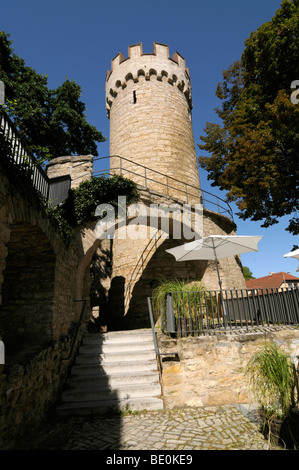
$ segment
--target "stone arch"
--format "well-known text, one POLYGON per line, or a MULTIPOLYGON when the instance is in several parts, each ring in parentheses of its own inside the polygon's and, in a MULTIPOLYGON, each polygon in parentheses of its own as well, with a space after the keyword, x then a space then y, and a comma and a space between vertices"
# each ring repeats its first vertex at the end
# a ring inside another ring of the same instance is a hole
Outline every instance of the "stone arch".
MULTIPOLYGON (((162 241, 144 265, 142 272, 138 279, 133 283, 130 300, 127 306, 127 310, 124 319, 124 329, 143 327, 150 327, 149 311, 148 310, 147 297, 151 297, 153 289, 158 285, 160 278, 173 279, 178 279, 203 282, 202 280, 208 263, 207 261, 190 261, 177 263, 172 255, 166 252, 165 250, 186 242, 186 240, 179 241, 170 238, 162 241)), ((155 316, 154 321, 157 322, 159 317, 155 316)))
POLYGON ((182 82, 178 82, 177 85, 178 89, 182 92, 184 91, 185 85, 184 81, 180 81, 182 82))
MULTIPOLYGON (((100 239, 95 239, 91 245, 86 251, 84 255, 81 259, 78 265, 76 279, 76 300, 78 301, 89 298, 89 285, 88 272, 91 261, 94 254, 100 245, 100 239)), ((79 306, 75 308, 77 311, 81 308, 79 306)))
POLYGON ((76 303, 75 308, 77 318, 80 315, 82 307, 82 300, 86 301, 85 314, 87 325, 92 324, 94 317, 97 316, 100 309, 102 314, 106 311, 107 305, 108 293, 110 286, 110 282, 109 269, 111 264, 110 253, 109 238, 105 239, 98 238, 95 230, 96 222, 91 222, 83 229, 78 231, 77 237, 80 248, 80 259, 76 270, 75 293, 76 303))
POLYGON ((5 343, 8 356, 20 354, 24 345, 33 352, 44 344, 56 341, 71 334, 72 326, 75 320, 74 303, 74 279, 78 258, 78 251, 74 245, 66 246, 52 221, 44 215, 29 189, 16 187, 14 183, 8 180, 5 173, 1 174, 0 178, 3 191, 0 196, 0 250, 3 255, 0 265, 0 286, 1 292, 0 303, 0 337, 5 343))
POLYGON ((143 69, 139 69, 137 73, 137 77, 139 78, 141 76, 145 77, 145 71, 143 69))
POLYGON ((112 97, 115 98, 117 96, 117 92, 115 91, 111 88, 109 92, 112 97))
MULTIPOLYGON (((167 212, 160 217, 157 224, 152 225, 153 220, 147 215, 128 216, 124 224, 117 220, 114 226, 107 229, 105 235, 113 237, 113 267, 108 305, 109 315, 108 324, 110 329, 136 328, 148 326, 148 316, 147 297, 150 293, 152 288, 152 278, 148 279, 153 265, 156 272, 166 276, 170 273, 177 278, 181 276, 181 266, 177 264, 174 258, 166 254, 168 258, 164 266, 165 250, 168 245, 173 246, 189 241, 187 237, 190 233, 190 226, 183 221, 174 223, 173 215, 178 204, 173 204, 174 212, 170 210, 170 219, 168 219, 167 212), (134 239, 131 232, 125 234, 122 230, 130 228, 134 229, 135 224, 141 227, 141 238, 134 239), (165 224, 168 220, 169 224, 169 231, 165 231, 165 224), (142 228, 146 228, 148 232, 142 232, 142 228), (177 232, 178 224, 182 230, 177 232), (158 240, 155 239, 157 233, 158 240)), ((203 263, 195 268, 195 263, 192 269, 198 281, 198 276, 202 277, 202 270, 207 264, 203 263)), ((141 200, 146 203, 146 197, 141 196, 141 200)))
POLYGON ((150 78, 152 76, 157 76, 157 70, 156 70, 152 68, 149 70, 149 74, 150 78))
POLYGON ((108 98, 107 96, 106 102, 108 107, 111 107, 112 103, 112 101, 108 99, 108 98))
POLYGON ((128 83, 129 80, 133 80, 133 76, 132 73, 128 73, 125 77, 125 79, 128 83))

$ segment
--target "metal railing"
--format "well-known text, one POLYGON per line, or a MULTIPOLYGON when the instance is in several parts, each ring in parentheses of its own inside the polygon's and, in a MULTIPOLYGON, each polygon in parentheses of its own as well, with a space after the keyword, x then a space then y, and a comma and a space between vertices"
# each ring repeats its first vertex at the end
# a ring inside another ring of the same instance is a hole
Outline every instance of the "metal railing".
MULTIPOLYGON (((196 292, 171 292, 165 296, 165 303, 161 312, 161 330, 166 334, 173 334, 181 336, 209 334, 222 331, 243 329, 250 330, 250 328, 280 325, 299 325, 299 288, 290 289, 284 288, 282 289, 266 289, 256 292, 245 289, 200 291, 196 292)), ((152 307, 152 299, 148 298, 148 302, 152 307)))
POLYGON ((160 371, 161 375, 163 370, 161 364, 161 356, 171 356, 178 357, 178 352, 160 352, 156 333, 154 321, 152 307, 151 300, 148 296, 148 304, 150 320, 152 335, 153 335, 153 339, 156 357, 157 357, 160 371))
MULTIPOLYGON (((162 173, 118 155, 114 156, 98 157, 94 158, 94 164, 98 161, 101 165, 107 160, 110 162, 111 157, 116 162, 118 158, 118 164, 97 170, 92 173, 93 176, 102 175, 112 176, 114 174, 119 174, 125 177, 133 179, 136 177, 141 180, 140 184, 146 188, 150 188, 150 183, 154 183, 156 187, 160 187, 163 194, 170 196, 172 191, 180 195, 181 199, 187 204, 191 201, 196 201, 204 206, 202 208, 216 212, 229 218, 233 221, 233 212, 229 204, 219 197, 196 186, 185 183, 168 175, 162 173), (126 168, 126 164, 130 164, 131 168, 126 168)), ((73 178, 78 179, 90 174, 86 173, 73 178)), ((73 168, 83 165, 85 163, 77 163, 73 168)))
POLYGON ((148 262, 151 258, 158 248, 158 244, 163 237, 163 232, 158 229, 155 233, 149 240, 146 246, 142 252, 137 262, 136 263, 132 273, 129 279, 126 283, 125 298, 125 305, 128 305, 131 297, 132 296, 132 292, 137 282, 140 278, 144 271, 144 269, 148 262))
MULTIPOLYGON (((148 189, 150 182, 161 188, 162 193, 170 197, 172 191, 179 195, 182 200, 187 204, 191 201, 195 201, 203 205, 204 209, 210 210, 227 217, 233 221, 233 213, 229 204, 221 198, 196 186, 186 183, 123 157, 119 156, 107 156, 105 157, 96 157, 92 161, 102 163, 113 158, 114 162, 118 159, 118 164, 97 170, 92 173, 93 176, 103 175, 110 176, 114 174, 119 174, 134 180, 134 177, 141 179, 141 185, 148 189), (131 168, 126 167, 127 164, 131 165, 131 168)), ((70 175, 53 178, 49 178, 44 170, 37 162, 33 154, 20 137, 16 127, 7 114, 4 109, 0 105, 0 138, 9 146, 9 150, 5 156, 13 163, 17 165, 24 170, 33 185, 51 205, 58 205, 66 199, 71 185, 71 181, 87 176, 90 177, 90 173, 84 173, 72 179, 70 175)), ((86 162, 82 162, 72 166, 75 168, 84 164, 86 162)))
POLYGON ((75 325, 74 335, 73 335, 69 352, 67 356, 68 357, 62 358, 63 362, 65 360, 69 360, 72 358, 73 354, 77 341, 79 332, 82 325, 82 321, 83 321, 87 303, 89 299, 83 299, 81 300, 74 300, 74 302, 78 302, 82 303, 82 305, 80 315, 78 320, 75 325))
POLYGON ((5 145, 5 154, 0 155, 2 159, 5 158, 22 170, 22 174, 29 180, 34 188, 39 191, 44 198, 49 202, 49 205, 57 205, 62 202, 67 198, 71 183, 71 179, 70 176, 65 176, 49 179, 46 173, 36 160, 34 155, 20 137, 16 127, 2 107, 0 105, 0 139, 5 145))

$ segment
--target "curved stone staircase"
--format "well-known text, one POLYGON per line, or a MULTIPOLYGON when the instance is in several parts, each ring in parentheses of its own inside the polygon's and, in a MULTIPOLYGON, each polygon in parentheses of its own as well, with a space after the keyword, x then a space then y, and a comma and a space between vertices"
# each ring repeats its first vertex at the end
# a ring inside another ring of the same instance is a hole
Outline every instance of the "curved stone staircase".
POLYGON ((62 393, 61 402, 56 410, 58 415, 62 416, 73 415, 95 415, 102 414, 110 410, 128 411, 153 410, 159 410, 163 409, 162 393, 158 368, 152 333, 150 329, 91 334, 85 337, 77 355, 71 370, 71 374, 62 393))

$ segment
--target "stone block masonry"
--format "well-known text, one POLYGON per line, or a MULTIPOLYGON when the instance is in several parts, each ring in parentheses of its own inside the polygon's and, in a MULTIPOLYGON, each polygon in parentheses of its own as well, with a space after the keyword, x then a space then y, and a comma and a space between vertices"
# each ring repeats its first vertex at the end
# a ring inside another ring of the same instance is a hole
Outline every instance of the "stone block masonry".
MULTIPOLYGON (((0 366, 0 449, 4 450, 12 448, 16 440, 39 424, 53 403, 57 400, 60 389, 64 383, 71 357, 67 361, 74 335, 74 326, 78 319, 77 303, 73 300, 81 299, 77 271, 80 255, 79 243, 66 246, 54 226, 38 207, 31 196, 30 189, 19 188, 3 169, 0 173, 0 301, 0 339, 5 345, 5 363, 0 366)), ((86 324, 83 320, 77 339, 79 342, 86 329, 86 324)), ((79 273, 84 277, 84 271, 79 273)))
POLYGON ((244 374, 246 366, 253 353, 267 341, 272 341, 283 348, 289 354, 298 360, 299 354, 299 329, 294 327, 270 327, 257 329, 256 331, 239 333, 235 331, 225 334, 211 335, 173 339, 160 335, 159 340, 160 352, 177 352, 180 361, 168 359, 162 362, 162 379, 165 407, 169 409, 177 407, 188 407, 230 405, 253 402, 253 398, 250 394, 247 379, 244 374))
MULTIPOLYGON (((187 201, 191 204, 199 203, 201 194, 200 183, 192 126, 192 103, 190 74, 184 58, 177 52, 170 58, 168 46, 154 42, 152 53, 144 53, 141 43, 129 46, 127 59, 122 53, 116 55, 106 76, 106 102, 107 114, 110 121, 110 170, 119 169, 120 157, 126 158, 122 162, 122 174, 149 190, 149 202, 153 203, 156 193, 160 193, 160 202, 166 194, 173 200, 183 200, 188 185, 192 186, 192 197, 187 201), (172 183, 171 177, 178 181, 172 183)), ((200 281, 209 289, 218 289, 215 263, 206 261, 183 263, 178 263, 164 250, 191 240, 174 240, 171 234, 168 240, 132 240, 128 239, 116 240, 113 246, 112 285, 115 283, 114 299, 126 295, 118 310, 126 313, 127 327, 142 326, 148 319, 148 312, 146 300, 161 277, 172 278, 187 278, 200 281)), ((224 288, 245 288, 245 283, 239 257, 222 260, 219 266, 224 288)), ((233 222, 225 217, 219 217, 211 211, 204 211, 203 220, 204 236, 215 234, 235 234, 236 227, 233 222)))
POLYGON ((86 180, 90 178, 92 174, 93 170, 93 156, 89 155, 85 155, 83 156, 64 156, 53 159, 47 164, 47 174, 49 178, 54 178, 67 175, 70 175, 72 180, 71 188, 77 188, 81 182, 86 180))
POLYGON ((138 172, 136 164, 145 166, 161 174, 153 174, 147 170, 148 187, 166 193, 167 176, 177 179, 180 183, 181 187, 176 186, 176 190, 169 188, 169 195, 179 197, 185 192, 185 183, 196 187, 200 196, 199 181, 192 126, 191 111, 192 107, 190 75, 183 57, 177 53, 170 59, 168 46, 154 42, 154 52, 150 54, 143 54, 141 43, 129 47, 129 56, 126 60, 120 52, 112 61, 112 70, 107 73, 106 86, 106 95, 107 113, 110 120, 110 143, 111 169, 118 164, 118 159, 114 159, 112 155, 118 155, 128 159, 133 163, 123 162, 124 175, 140 184, 144 184, 143 178, 136 176, 138 172), (155 178, 156 182, 150 181, 155 178))

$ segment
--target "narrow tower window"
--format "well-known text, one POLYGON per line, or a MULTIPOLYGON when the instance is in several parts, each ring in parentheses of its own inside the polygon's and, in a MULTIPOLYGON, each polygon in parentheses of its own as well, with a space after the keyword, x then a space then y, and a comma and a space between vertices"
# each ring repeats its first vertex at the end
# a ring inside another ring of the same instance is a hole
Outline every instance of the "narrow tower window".
POLYGON ((135 105, 137 101, 136 92, 137 91, 133 91, 133 102, 135 105))

